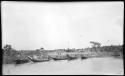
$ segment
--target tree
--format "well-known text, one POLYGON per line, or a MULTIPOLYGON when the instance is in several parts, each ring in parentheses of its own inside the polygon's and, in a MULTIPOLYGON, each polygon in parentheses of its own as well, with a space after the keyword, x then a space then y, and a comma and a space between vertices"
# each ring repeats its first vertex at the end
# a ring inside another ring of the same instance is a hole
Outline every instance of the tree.
POLYGON ((11 48, 12 49, 11 45, 6 44, 3 48, 3 54, 5 55, 9 55, 10 53, 11 48))
POLYGON ((15 56, 17 53, 17 51, 10 46, 12 45, 8 45, 8 44, 4 46, 3 51, 3 55, 10 56, 15 56))
POLYGON ((90 42, 92 45, 92 51, 93 49, 96 53, 97 51, 101 45, 99 42, 90 41, 90 42))
POLYGON ((11 45, 6 44, 3 48, 4 51, 7 51, 12 49, 11 45))
POLYGON ((40 50, 44 50, 43 46, 42 48, 41 46, 40 50))
POLYGON ((100 47, 101 45, 101 43, 92 41, 89 42, 94 45, 92 46, 95 47, 100 47))
POLYGON ((17 57, 17 51, 10 46, 12 45, 8 45, 8 44, 4 46, 3 49, 3 63, 9 63, 13 62, 13 59, 14 61, 17 57))

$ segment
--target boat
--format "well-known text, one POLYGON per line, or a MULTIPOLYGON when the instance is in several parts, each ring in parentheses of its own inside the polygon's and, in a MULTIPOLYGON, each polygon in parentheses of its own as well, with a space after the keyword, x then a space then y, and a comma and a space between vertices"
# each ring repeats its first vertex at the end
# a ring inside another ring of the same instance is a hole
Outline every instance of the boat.
POLYGON ((51 58, 56 61, 59 60, 66 60, 68 58, 51 58))
POLYGON ((69 60, 73 60, 78 59, 78 57, 67 55, 67 59, 69 60))
POLYGON ((31 60, 29 61, 36 62, 42 62, 49 61, 49 59, 36 59, 29 57, 27 57, 31 60))
POLYGON ((50 61, 47 59, 43 59, 45 60, 41 59, 43 60, 33 59, 30 61, 35 62, 41 62, 50 61))
POLYGON ((83 56, 81 56, 81 59, 87 59, 87 57, 83 56))
POLYGON ((51 59, 56 61, 61 60, 66 60, 67 58, 67 56, 57 56, 53 57, 50 57, 51 59))
POLYGON ((21 64, 28 63, 30 61, 27 59, 16 59, 18 60, 14 60, 15 64, 21 64))

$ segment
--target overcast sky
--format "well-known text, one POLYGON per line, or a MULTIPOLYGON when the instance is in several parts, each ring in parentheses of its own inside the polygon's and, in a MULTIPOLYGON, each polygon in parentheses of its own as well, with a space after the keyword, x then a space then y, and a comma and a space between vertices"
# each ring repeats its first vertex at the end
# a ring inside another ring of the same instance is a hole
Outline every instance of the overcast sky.
POLYGON ((7 2, 3 1, 1 7, 2 5, 2 43, 3 45, 7 44, 11 44, 13 48, 18 49, 40 49, 38 48, 43 47, 46 49, 51 49, 72 48, 84 48, 90 45, 89 41, 97 41, 101 43, 103 44, 101 45, 119 44, 123 44, 123 15, 124 3, 122 2, 66 2, 61 3, 39 2, 7 2))

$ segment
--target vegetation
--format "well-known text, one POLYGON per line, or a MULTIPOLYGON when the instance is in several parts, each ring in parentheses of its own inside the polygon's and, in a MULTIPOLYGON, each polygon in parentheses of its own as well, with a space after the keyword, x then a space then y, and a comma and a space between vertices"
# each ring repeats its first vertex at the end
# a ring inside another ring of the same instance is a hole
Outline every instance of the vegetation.
POLYGON ((13 63, 14 60, 16 60, 18 53, 16 50, 11 47, 11 45, 5 45, 2 51, 3 55, 3 63, 8 63, 6 64, 11 63, 13 63))

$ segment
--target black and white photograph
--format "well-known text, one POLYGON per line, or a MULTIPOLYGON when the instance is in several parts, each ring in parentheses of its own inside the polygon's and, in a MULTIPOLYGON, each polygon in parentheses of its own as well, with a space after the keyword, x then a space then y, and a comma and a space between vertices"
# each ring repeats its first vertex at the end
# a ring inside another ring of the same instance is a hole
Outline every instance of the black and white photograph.
POLYGON ((1 1, 1 21, 2 43, 2 75, 124 75, 124 67, 123 48, 124 42, 123 38, 124 28, 124 2, 120 1, 106 1, 100 2, 102 1, 90 2, 92 1, 86 2, 82 1, 68 2, 58 2, 26 1, 1 1))

